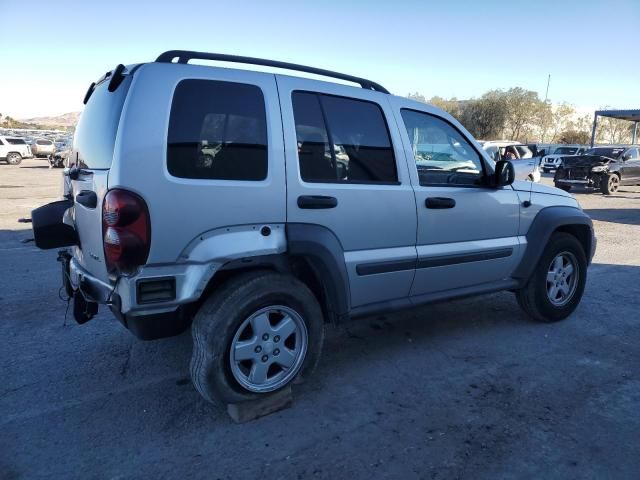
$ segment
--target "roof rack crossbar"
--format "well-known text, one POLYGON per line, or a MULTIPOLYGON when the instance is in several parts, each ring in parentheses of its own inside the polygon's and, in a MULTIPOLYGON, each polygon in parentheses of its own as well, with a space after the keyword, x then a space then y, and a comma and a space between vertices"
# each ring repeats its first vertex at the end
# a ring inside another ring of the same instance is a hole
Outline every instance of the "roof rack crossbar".
POLYGON ((390 92, 378 83, 363 78, 317 68, 291 63, 258 58, 223 54, 201 52, 178 50, 173 50, 162 53, 156 60, 156 62, 165 63, 172 63, 177 58, 177 63, 186 64, 192 59, 207 60, 256 65, 266 66, 309 73, 318 75, 340 79, 358 84, 363 88, 372 90, 388 94, 390 92))

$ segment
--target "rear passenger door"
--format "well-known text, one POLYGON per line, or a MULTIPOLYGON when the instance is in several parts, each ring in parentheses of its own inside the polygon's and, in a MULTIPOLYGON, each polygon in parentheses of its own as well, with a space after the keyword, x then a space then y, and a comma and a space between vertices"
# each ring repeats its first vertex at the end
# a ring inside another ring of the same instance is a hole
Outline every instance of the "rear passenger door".
POLYGON ((407 297, 414 276, 416 223, 415 201, 399 137, 388 102, 388 95, 368 90, 289 77, 277 76, 282 112, 285 144, 287 185, 287 224, 310 224, 326 228, 339 242, 349 278, 351 307, 354 307, 407 297))

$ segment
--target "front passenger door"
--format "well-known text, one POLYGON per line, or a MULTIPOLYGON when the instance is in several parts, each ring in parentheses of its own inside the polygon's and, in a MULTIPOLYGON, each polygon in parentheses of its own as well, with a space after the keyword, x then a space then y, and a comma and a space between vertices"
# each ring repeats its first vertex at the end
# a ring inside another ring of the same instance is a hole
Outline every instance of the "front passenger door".
POLYGON ((395 111, 402 130, 410 172, 414 186, 418 219, 416 273, 411 292, 412 296, 430 295, 445 291, 448 296, 469 287, 496 285, 509 278, 521 255, 523 239, 518 236, 519 220, 519 197, 512 187, 489 188, 479 183, 486 172, 492 172, 478 148, 468 139, 454 120, 442 117, 437 111, 422 110, 415 110, 415 103, 403 109, 404 99, 394 99, 397 107, 395 111))

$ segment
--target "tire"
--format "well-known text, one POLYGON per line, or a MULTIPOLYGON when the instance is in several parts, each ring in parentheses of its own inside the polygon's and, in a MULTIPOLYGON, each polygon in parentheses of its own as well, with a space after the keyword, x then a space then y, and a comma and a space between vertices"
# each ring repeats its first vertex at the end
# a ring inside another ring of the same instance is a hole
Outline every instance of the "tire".
POLYGON ((8 164, 13 165, 19 165, 22 161, 22 156, 18 153, 12 152, 7 154, 6 160, 8 164))
POLYGON ((611 173, 605 177, 601 178, 600 185, 601 192, 605 195, 610 195, 614 194, 618 191, 620 184, 620 178, 616 173, 611 173))
POLYGON ((555 183, 555 187, 560 189, 566 192, 570 192, 572 188, 571 185, 568 185, 555 183))
POLYGON ((290 384, 297 378, 309 376, 318 363, 324 339, 324 322, 321 309, 313 293, 301 282, 292 276, 269 272, 251 272, 237 276, 229 281, 207 299, 196 315, 192 327, 194 346, 190 367, 191 377, 196 390, 208 401, 214 403, 237 403, 255 399, 281 389, 290 384), (278 338, 276 329, 282 325, 288 315, 296 330, 285 338, 278 338), (231 351, 234 344, 234 352, 240 351, 253 357, 241 362, 235 361, 231 351), (264 372, 264 382, 253 382, 250 375, 254 368, 264 372), (272 333, 268 341, 254 332, 254 320, 257 330, 260 326, 271 325, 260 331, 272 333), (294 360, 290 363, 290 368, 282 368, 278 360, 290 359, 293 355, 294 360), (252 348, 238 349, 243 342, 247 346, 250 341, 252 348), (271 370, 278 371, 269 379, 271 370), (269 318, 268 324, 258 320, 269 318), (295 345, 289 343, 293 337, 295 345))
POLYGON ((581 299, 584 291, 587 275, 587 262, 586 255, 581 244, 573 235, 563 232, 553 233, 533 273, 524 287, 516 292, 516 296, 519 306, 533 319, 540 322, 555 322, 566 318, 575 310, 581 299), (564 289, 557 289, 558 281, 566 286, 566 295, 563 299, 564 289), (573 274, 568 274, 566 269, 571 262, 573 269, 573 274), (558 257, 562 263, 562 270, 558 269, 558 257), (566 273, 563 283, 562 271, 566 273), (556 287, 554 296, 553 286, 556 287))

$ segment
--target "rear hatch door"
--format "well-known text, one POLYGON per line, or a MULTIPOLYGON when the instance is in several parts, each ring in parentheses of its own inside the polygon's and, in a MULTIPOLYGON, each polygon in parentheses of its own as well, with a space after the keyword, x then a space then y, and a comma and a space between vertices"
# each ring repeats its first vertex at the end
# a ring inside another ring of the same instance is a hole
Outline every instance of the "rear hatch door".
POLYGON ((124 77, 114 91, 110 91, 111 72, 94 86, 77 126, 69 161, 75 165, 76 171, 74 177, 68 179, 70 189, 74 199, 73 207, 69 211, 79 237, 80 243, 74 250, 73 255, 77 262, 92 275, 104 281, 108 281, 108 274, 104 258, 102 224, 102 203, 108 188, 108 177, 114 154, 121 114, 133 75, 124 70, 124 77))

